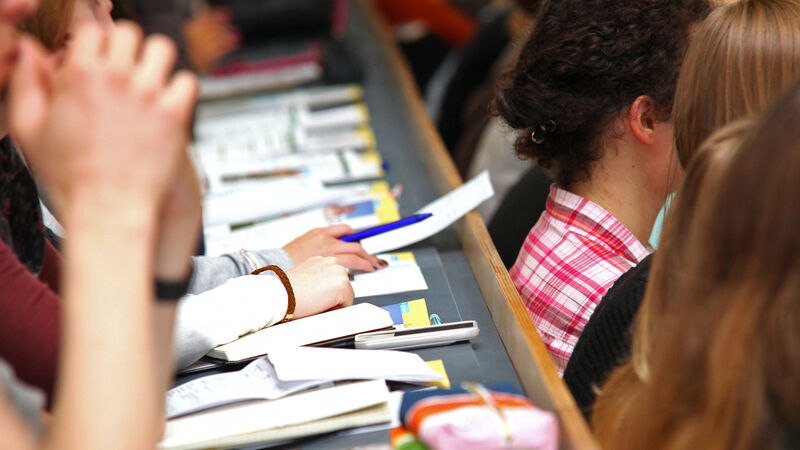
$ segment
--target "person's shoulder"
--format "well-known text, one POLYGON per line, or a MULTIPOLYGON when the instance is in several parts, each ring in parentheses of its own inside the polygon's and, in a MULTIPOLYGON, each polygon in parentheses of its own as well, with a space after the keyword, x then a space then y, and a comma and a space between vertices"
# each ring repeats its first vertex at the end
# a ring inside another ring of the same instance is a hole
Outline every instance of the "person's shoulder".
POLYGON ((598 320, 609 311, 615 311, 622 308, 627 312, 626 316, 632 320, 641 303, 649 276, 652 258, 654 257, 650 254, 637 265, 633 267, 620 276, 606 293, 597 308, 595 314, 599 313, 598 320))

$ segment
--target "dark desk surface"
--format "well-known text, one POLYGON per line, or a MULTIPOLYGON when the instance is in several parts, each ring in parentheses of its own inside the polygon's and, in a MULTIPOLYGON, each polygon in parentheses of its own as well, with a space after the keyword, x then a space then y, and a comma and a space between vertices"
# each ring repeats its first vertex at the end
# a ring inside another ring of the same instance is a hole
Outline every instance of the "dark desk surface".
MULTIPOLYGON (((522 387, 537 405, 557 412, 561 420, 563 447, 591 448, 595 446, 584 420, 557 374, 524 306, 515 290, 477 213, 469 213, 465 219, 435 236, 412 247, 429 287, 427 291, 388 295, 361 299, 381 306, 425 297, 429 313, 437 313, 443 321, 476 320, 481 334, 469 343, 416 350, 425 360, 442 359, 453 387, 466 380, 484 383, 505 382, 522 387)), ((364 67, 363 89, 379 151, 389 168, 385 177, 390 184, 401 183, 405 187, 399 202, 401 216, 408 215, 458 185, 461 181, 422 107, 419 95, 411 81, 408 70, 375 13, 369 0, 351 1, 346 43, 364 67)), ((305 448, 338 448, 388 443, 388 430, 376 431, 353 430, 317 437, 294 443, 305 448)))

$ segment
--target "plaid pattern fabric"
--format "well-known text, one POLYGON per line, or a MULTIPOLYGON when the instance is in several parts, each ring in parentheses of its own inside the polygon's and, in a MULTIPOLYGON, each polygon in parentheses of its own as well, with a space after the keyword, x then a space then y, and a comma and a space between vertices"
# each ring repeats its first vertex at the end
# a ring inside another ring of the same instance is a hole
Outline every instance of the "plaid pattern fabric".
POLYGON ((545 211, 527 236, 516 262, 510 271, 510 276, 527 307, 537 328, 552 357, 561 376, 585 325, 595 308, 607 291, 620 276, 647 256, 649 252, 624 225, 597 204, 552 185, 545 211))

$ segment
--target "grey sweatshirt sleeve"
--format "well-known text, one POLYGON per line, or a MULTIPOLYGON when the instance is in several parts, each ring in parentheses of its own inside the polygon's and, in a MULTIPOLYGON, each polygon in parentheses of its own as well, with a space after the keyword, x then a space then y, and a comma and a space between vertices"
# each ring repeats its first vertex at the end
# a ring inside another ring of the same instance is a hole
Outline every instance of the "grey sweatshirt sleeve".
POLYGON ((39 435, 42 430, 42 425, 40 421, 41 413, 44 409, 45 401, 45 397, 43 392, 36 388, 28 385, 17 379, 11 366, 0 358, 0 388, 5 390, 12 404, 16 407, 17 411, 25 420, 30 427, 39 435))
POLYGON ((253 268, 251 262, 243 254, 235 253, 212 257, 206 256, 193 256, 194 272, 193 280, 189 288, 189 294, 197 294, 221 285, 229 279, 248 274, 257 268, 269 265, 276 265, 285 270, 293 268, 293 262, 286 252, 281 249, 270 249, 258 251, 249 251, 258 266, 253 268))

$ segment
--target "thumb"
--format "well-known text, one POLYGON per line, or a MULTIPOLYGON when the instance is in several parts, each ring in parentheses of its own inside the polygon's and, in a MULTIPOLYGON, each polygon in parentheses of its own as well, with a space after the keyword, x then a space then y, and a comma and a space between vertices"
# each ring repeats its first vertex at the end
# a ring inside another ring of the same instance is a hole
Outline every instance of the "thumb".
POLYGON ((10 126, 13 135, 25 145, 25 141, 32 139, 41 130, 48 115, 52 80, 52 69, 46 53, 39 44, 26 37, 22 37, 20 44, 18 61, 11 78, 9 90, 9 106, 10 126))
POLYGON ((333 225, 327 227, 322 230, 329 235, 336 238, 350 234, 354 233, 354 229, 350 226, 346 224, 339 224, 333 225))

